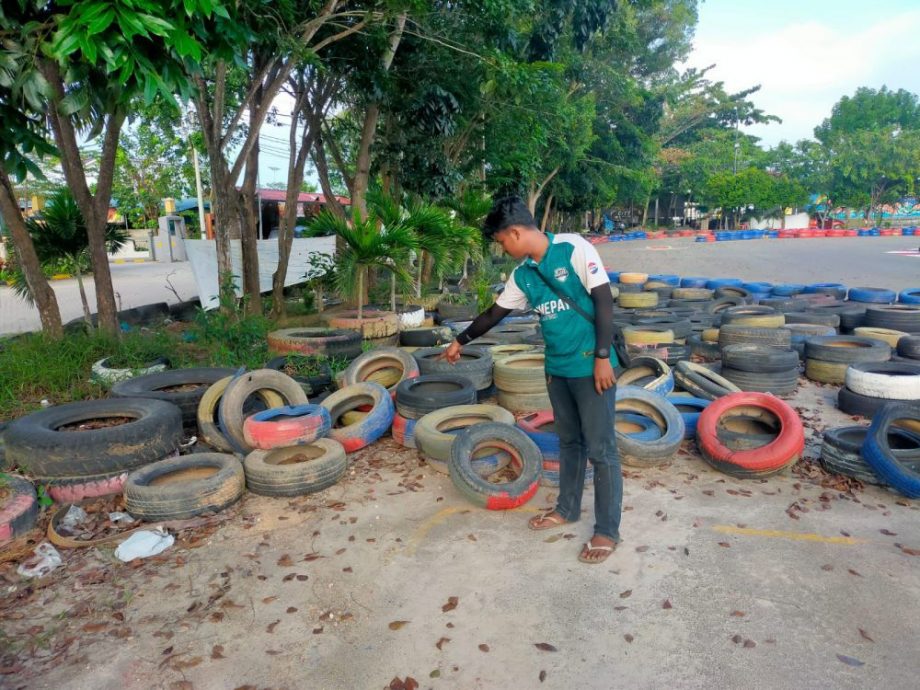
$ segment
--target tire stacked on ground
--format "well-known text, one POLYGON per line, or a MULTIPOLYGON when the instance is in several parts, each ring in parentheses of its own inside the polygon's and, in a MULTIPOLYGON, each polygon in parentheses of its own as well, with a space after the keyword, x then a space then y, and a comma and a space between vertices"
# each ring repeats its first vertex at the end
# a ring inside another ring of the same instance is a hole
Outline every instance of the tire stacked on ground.
POLYGON ((711 370, 703 366, 690 362, 681 362, 674 368, 675 385, 696 397, 712 400, 733 392, 740 392, 741 389, 730 381, 711 370))
POLYGON ((462 350, 460 360, 453 364, 441 359, 445 350, 438 348, 421 348, 411 353, 418 364, 420 375, 451 374, 463 376, 469 379, 479 395, 488 392, 493 383, 493 359, 488 349, 469 346, 462 350))
POLYGON ((436 327, 421 327, 405 329, 400 332, 400 345, 407 347, 434 347, 449 344, 453 338, 453 333, 449 327, 438 326, 436 327))
POLYGON ((693 397, 685 394, 673 394, 668 396, 668 400, 672 403, 681 415, 684 421, 685 429, 684 439, 695 438, 696 434, 696 428, 701 411, 707 407, 711 402, 711 400, 693 397))
POLYGON ((330 438, 320 437, 309 443, 295 446, 284 446, 269 450, 256 450, 248 454, 243 464, 248 489, 254 493, 267 496, 297 496, 318 492, 333 485, 339 481, 347 469, 346 452, 341 443, 330 438))
POLYGON ((24 478, 14 475, 7 475, 0 490, 0 546, 7 541, 23 535, 34 527, 40 514, 40 508, 34 486, 24 478))
POLYGON ((308 396, 318 395, 332 389, 334 385, 332 370, 326 358, 322 357, 290 353, 286 355, 272 358, 266 363, 264 368, 279 371, 288 375, 300 384, 308 396), (311 375, 304 375, 297 373, 302 367, 308 367, 314 371, 311 375))
POLYGON ((499 405, 512 412, 531 412, 551 408, 545 371, 545 357, 541 352, 507 356, 495 364, 493 373, 499 405))
POLYGON ((341 443, 347 453, 361 449, 383 436, 392 426, 395 410, 392 398, 388 390, 379 384, 371 382, 363 382, 346 386, 332 394, 320 403, 329 411, 332 427, 328 436, 341 443), (349 413, 359 410, 363 413, 353 423, 346 423, 343 417, 349 413))
POLYGON ((289 353, 336 358, 340 357, 350 361, 362 353, 362 340, 360 331, 349 329, 318 328, 297 327, 278 330, 269 333, 267 337, 268 346, 270 351, 277 354, 285 354, 289 353))
POLYGON ((791 333, 791 347, 798 355, 800 360, 805 360, 805 342, 809 337, 822 336, 830 336, 837 335, 837 331, 832 327, 806 323, 787 323, 783 328, 791 333))
POLYGON ((887 343, 874 339, 851 336, 808 337, 805 342, 805 374, 807 378, 822 383, 844 384, 845 380, 846 370, 850 364, 865 362, 884 362, 890 360, 891 348, 887 343))
POLYGON ((484 423, 462 430, 451 446, 449 462, 449 474, 454 485, 461 494, 473 503, 491 510, 504 510, 518 507, 528 502, 535 494, 538 488, 542 462, 539 450, 532 440, 519 429, 499 423, 484 423), (489 478, 481 476, 472 463, 477 454, 489 451, 501 453, 509 457, 508 466, 518 474, 510 482, 492 482, 489 478))
POLYGON ((234 374, 235 370, 228 368, 188 368, 171 370, 150 374, 115 383, 111 390, 111 395, 118 398, 133 397, 155 399, 174 404, 181 410, 183 424, 189 428, 194 428, 197 424, 198 407, 201 399, 209 387, 221 379, 234 374))
POLYGON ((872 418, 878 409, 887 402, 920 403, 920 363, 898 362, 869 362, 849 365, 846 371, 844 385, 838 393, 838 408, 849 414, 872 418))
POLYGON ((343 381, 346 386, 366 382, 370 382, 380 384, 395 396, 396 387, 403 381, 417 377, 420 373, 419 365, 416 359, 409 353, 395 347, 379 347, 364 353, 352 361, 344 373, 343 381))
POLYGON ((899 340, 897 348, 897 353, 899 357, 910 360, 916 360, 920 361, 920 335, 916 336, 909 336, 899 340))
POLYGON ((788 350, 791 346, 791 332, 779 326, 775 327, 762 327, 744 326, 731 323, 719 327, 718 342, 720 347, 724 349, 727 345, 746 344, 769 346, 788 350))
POLYGON ((182 413, 175 405, 160 400, 141 398, 119 398, 76 402, 47 408, 13 421, 4 432, 6 456, 10 464, 18 466, 37 482, 46 486, 50 497, 62 502, 77 502, 86 498, 122 492, 130 471, 176 453, 183 438, 182 413), (106 427, 106 420, 123 422, 106 427))
POLYGON ((897 293, 888 289, 872 287, 855 287, 849 289, 848 298, 849 302, 857 302, 867 304, 891 304, 895 302, 897 298, 897 293))
MULTIPOLYGON (((859 426, 847 426, 828 430, 824 432, 820 458, 820 463, 826 471, 853 478, 868 484, 885 485, 861 454, 869 428, 859 426)), ((903 465, 913 465, 920 468, 920 435, 895 427, 890 427, 888 437, 888 445, 893 455, 903 465)))
MULTIPOLYGON (((219 411, 221 402, 228 386, 234 380, 234 376, 226 376, 213 384, 207 389, 199 402, 197 413, 198 434, 202 441, 218 452, 229 453, 239 452, 221 426, 219 411)), ((248 400, 244 410, 243 417, 259 412, 265 409, 280 408, 285 405, 284 399, 274 391, 268 390, 257 390, 253 399, 248 400)))
POLYGON ((741 478, 758 478, 776 473, 796 462, 804 449, 804 428, 796 411, 785 402, 769 394, 753 392, 743 392, 727 395, 715 401, 702 411, 697 426, 697 444, 705 461, 717 470, 741 478), (753 406, 775 416, 781 426, 777 435, 768 435, 771 440, 763 445, 739 450, 726 445, 720 437, 719 427, 723 417, 737 412, 748 413, 753 406))
POLYGON ((442 321, 451 320, 458 321, 471 320, 478 315, 478 311, 475 305, 471 304, 455 304, 441 299, 437 304, 437 311, 442 321))
POLYGON ((907 428, 914 433, 920 430, 920 406, 892 402, 885 405, 879 410, 873 420, 862 448, 863 457, 879 478, 893 488, 909 498, 920 498, 920 461, 906 460, 896 454, 891 442, 891 429, 894 424, 907 428))
POLYGON ((400 382, 396 389, 395 402, 396 412, 393 422, 393 436, 402 446, 416 448, 414 431, 417 420, 429 413, 443 408, 461 405, 471 405, 476 403, 477 393, 471 381, 464 376, 447 374, 425 375, 400 382))
POLYGON ((660 395, 667 395, 674 390, 674 378, 672 370, 665 361, 652 357, 637 357, 632 359, 630 366, 617 376, 617 385, 632 385, 641 387, 660 395))
MULTIPOLYGON (((518 420, 517 425, 538 447, 542 456, 542 472, 540 482, 543 486, 552 487, 558 487, 560 482, 560 439, 555 431, 553 410, 549 409, 528 414, 518 420)), ((589 462, 586 468, 585 479, 586 484, 593 482, 593 466, 589 462)))
POLYGON ((616 431, 616 439, 621 462, 625 465, 636 467, 649 467, 663 464, 673 461, 676 457, 685 433, 685 426, 682 416, 667 398, 635 386, 618 386, 616 392, 616 414, 632 413, 641 415, 654 421, 661 431, 661 436, 652 440, 648 440, 616 431))
POLYGON ((668 361, 671 348, 675 347, 675 334, 670 328, 654 325, 627 325, 621 329, 619 338, 621 345, 620 351, 624 354, 624 365, 629 366, 634 358, 647 356, 668 361))
POLYGON ((91 374, 91 380, 107 388, 111 387, 114 383, 139 376, 165 371, 169 366, 169 360, 164 356, 135 368, 112 367, 112 358, 108 357, 97 361, 92 365, 91 374))
POLYGON ((781 328, 786 322, 785 316, 771 307, 759 305, 743 305, 729 308, 722 312, 721 323, 722 327, 729 324, 754 328, 781 328))
MULTIPOLYGON (((444 408, 428 414, 418 420, 415 426, 415 443, 421 457, 436 471, 447 474, 449 470, 450 451, 457 433, 461 430, 471 426, 487 423, 497 423, 510 426, 514 425, 514 416, 506 410, 496 405, 475 404, 444 408)), ((503 468, 510 459, 505 453, 477 453, 472 461, 473 468, 484 477, 503 468)))
POLYGON ((362 339, 374 346, 392 346, 398 344, 399 317, 395 312, 373 309, 363 309, 360 318, 357 310, 346 310, 324 316, 330 328, 341 330, 353 330, 359 332, 362 339))
POLYGON ((722 349, 722 366, 720 374, 744 391, 767 392, 779 395, 788 395, 794 392, 798 386, 799 358, 795 351, 760 345, 728 345, 722 349))

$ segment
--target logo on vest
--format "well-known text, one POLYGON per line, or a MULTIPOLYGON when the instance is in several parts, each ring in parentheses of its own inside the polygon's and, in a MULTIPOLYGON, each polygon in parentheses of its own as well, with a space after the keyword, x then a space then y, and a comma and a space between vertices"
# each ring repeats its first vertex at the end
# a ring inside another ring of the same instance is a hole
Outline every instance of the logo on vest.
POLYGON ((598 272, 598 268, 597 264, 593 262, 589 262, 588 265, 588 269, 591 274, 595 274, 598 272))
POLYGON ((569 310, 568 305, 561 299, 557 300, 551 300, 540 305, 535 308, 535 311, 540 314, 543 320, 552 320, 561 312, 569 310))
POLYGON ((555 279, 561 281, 565 280, 568 276, 568 272, 566 268, 562 267, 555 269, 554 274, 555 279))

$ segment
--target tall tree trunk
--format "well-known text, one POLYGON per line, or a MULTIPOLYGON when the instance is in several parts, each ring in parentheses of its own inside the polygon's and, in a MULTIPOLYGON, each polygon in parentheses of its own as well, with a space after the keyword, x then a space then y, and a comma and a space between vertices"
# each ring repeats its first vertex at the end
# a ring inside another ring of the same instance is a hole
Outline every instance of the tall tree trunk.
POLYGON ((95 193, 90 192, 85 169, 79 149, 74 121, 63 109, 65 94, 63 79, 57 64, 49 60, 42 60, 41 70, 50 87, 51 105, 48 112, 54 139, 61 156, 61 163, 65 179, 86 222, 90 257, 94 277, 99 329, 114 335, 118 334, 117 312, 105 239, 114 173, 115 160, 120 133, 126 113, 119 109, 107 116, 105 125, 97 175, 95 193))
MULTIPOLYGON (((356 161, 356 165, 352 198, 352 206, 358 213, 361 220, 365 220, 367 216, 366 197, 369 184, 371 157, 371 146, 373 142, 380 113, 380 103, 375 101, 368 105, 365 115, 356 161)), ((390 36, 387 47, 381 60, 381 67, 383 72, 389 71, 402 37, 407 17, 407 12, 403 12, 397 17, 395 29, 390 36)))
POLYGON ((555 194, 551 193, 548 198, 545 206, 540 227, 541 231, 545 232, 550 214, 552 209, 552 205, 554 200, 554 195, 555 194))
POLYGON ((359 320, 363 318, 364 290, 366 280, 365 279, 367 271, 367 267, 360 267, 359 270, 358 299, 358 304, 357 308, 359 320))
POLYGON ((260 231, 262 209, 257 187, 260 146, 256 141, 249 153, 241 192, 242 204, 242 214, 241 241, 243 293, 246 297, 246 310, 248 314, 262 314, 257 240, 261 238, 260 231))
POLYGON ((423 276, 425 260, 425 251, 420 249, 417 256, 417 274, 416 293, 416 297, 420 298, 422 294, 423 276))
POLYGON ((84 314, 84 320, 88 328, 92 329, 92 322, 90 309, 84 285, 82 272, 79 268, 79 264, 75 262, 75 273, 84 314))
POLYGON ((390 299, 390 307, 391 311, 396 312, 396 273, 391 271, 390 299))
POLYGON ((5 169, 0 165, 0 215, 9 229, 16 254, 16 259, 23 272, 29 291, 38 310, 43 332, 50 337, 57 339, 63 336, 62 320, 56 296, 43 272, 30 235, 24 221, 9 177, 5 169))

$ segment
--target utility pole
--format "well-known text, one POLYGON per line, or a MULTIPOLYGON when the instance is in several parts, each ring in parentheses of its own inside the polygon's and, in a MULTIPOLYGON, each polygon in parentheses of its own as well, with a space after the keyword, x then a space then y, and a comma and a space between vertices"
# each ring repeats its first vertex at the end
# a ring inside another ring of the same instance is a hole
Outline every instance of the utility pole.
POLYGON ((190 109, 187 114, 186 125, 186 130, 187 142, 191 149, 196 183, 196 193, 199 218, 199 227, 202 237, 206 238, 206 224, 203 200, 203 191, 201 179, 199 160, 197 150, 193 144, 191 136, 192 116, 192 112, 190 109))

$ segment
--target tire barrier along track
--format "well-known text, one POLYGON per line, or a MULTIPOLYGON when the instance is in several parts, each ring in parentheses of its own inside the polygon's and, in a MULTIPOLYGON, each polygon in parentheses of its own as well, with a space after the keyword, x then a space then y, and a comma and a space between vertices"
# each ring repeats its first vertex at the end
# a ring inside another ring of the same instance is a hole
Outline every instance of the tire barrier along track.
POLYGON ((745 478, 763 477, 778 472, 797 461, 804 448, 804 428, 798 415, 792 407, 778 398, 764 393, 741 392, 728 395, 714 401, 701 412, 697 427, 697 442, 704 459, 715 468, 730 475, 745 478), (740 406, 754 406, 773 414, 779 420, 780 432, 773 441, 761 447, 739 451, 730 449, 719 439, 718 428, 720 417, 740 406))
POLYGON ((466 429, 458 435, 451 447, 449 463, 449 474, 455 486, 462 495, 475 504, 491 510, 503 510, 515 508, 528 502, 536 493, 541 472, 542 458, 536 444, 522 431, 512 426, 498 423, 484 423, 466 429), (510 467, 518 472, 518 476, 509 483, 495 484, 482 477, 472 468, 471 459, 477 451, 496 450, 510 456, 510 467))

